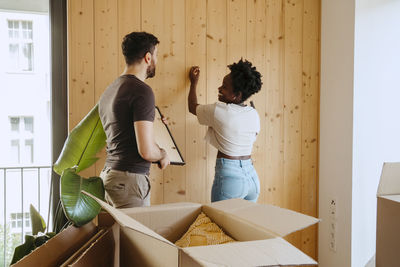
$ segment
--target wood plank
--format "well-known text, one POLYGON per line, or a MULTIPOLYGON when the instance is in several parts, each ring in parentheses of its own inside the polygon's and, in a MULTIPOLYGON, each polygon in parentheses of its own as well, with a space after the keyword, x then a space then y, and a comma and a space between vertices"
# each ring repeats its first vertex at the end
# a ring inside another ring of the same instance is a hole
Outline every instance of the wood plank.
MULTIPOLYGON (((319 45, 320 23, 320 0, 312 0, 310 1, 304 1, 303 24, 303 70, 302 74, 303 85, 302 100, 303 98, 302 127, 301 131, 302 137, 302 161, 301 165, 302 173, 302 213, 312 216, 317 217, 318 215, 317 205, 318 201, 318 154, 319 100, 319 45)), ((317 225, 301 231, 301 247, 302 251, 317 260, 317 225)))
MULTIPOLYGON (((217 1, 208 1, 207 6, 207 38, 206 42, 207 48, 207 68, 206 72, 207 86, 207 92, 206 94, 207 104, 218 102, 218 87, 221 86, 224 77, 228 72, 227 63, 226 59, 228 42, 227 41, 227 2, 224 0, 219 0, 217 1)), ((207 166, 206 189, 206 201, 208 204, 211 200, 211 191, 215 173, 215 165, 217 149, 208 144, 207 147, 207 166)))
MULTIPOLYGON (((302 30, 303 0, 287 0, 285 3, 285 68, 284 115, 284 185, 285 189, 284 194, 284 207, 292 210, 301 212, 301 146, 302 148, 301 135, 302 103, 302 30)), ((295 233, 286 238, 297 247, 301 247, 301 237, 300 233, 295 233)))
MULTIPOLYGON (((160 61, 161 70, 157 78, 158 78, 161 84, 162 96, 158 101, 163 113, 169 120, 168 125, 180 150, 185 151, 186 143, 185 139, 186 105, 185 76, 186 76, 185 67, 185 4, 184 0, 169 0, 164 1, 166 5, 163 14, 164 18, 162 35, 160 35, 162 49, 163 53, 160 53, 160 61)), ((185 167, 170 165, 164 172, 163 178, 164 186, 164 203, 186 201, 185 193, 186 185, 185 167)))
MULTIPOLYGON (((141 20, 142 30, 154 34, 160 41, 158 49, 158 63, 156 69, 156 75, 154 78, 146 80, 146 81, 152 88, 155 94, 156 105, 160 106, 160 107, 164 113, 164 108, 162 99, 165 94, 162 89, 163 89, 162 78, 165 74, 166 67, 163 63, 163 55, 168 53, 168 44, 161 38, 163 35, 164 13, 164 9, 168 7, 167 2, 160 0, 145 0, 141 2, 141 20)), ((164 185, 163 176, 163 172, 153 163, 150 170, 151 194, 151 204, 160 204, 164 202, 164 198, 163 189, 164 185)))
MULTIPOLYGON (((94 85, 94 101, 97 103, 101 95, 107 87, 118 75, 117 69, 118 63, 118 48, 116 40, 117 38, 118 27, 117 20, 118 22, 117 2, 114 0, 96 0, 94 3, 94 34, 95 38, 94 55, 94 78, 95 76, 94 85)), ((104 149, 98 153, 99 160, 95 163, 95 175, 99 175, 104 166, 106 155, 105 149, 104 149)))
MULTIPOLYGON (((94 105, 95 102, 94 95, 94 27, 93 0, 72 0, 68 2, 68 32, 69 36, 68 41, 68 63, 69 69, 68 73, 69 95, 69 130, 71 130, 84 118, 94 105)), ((89 177, 96 174, 94 165, 79 174, 85 177, 89 177)))
MULTIPOLYGON (((206 180, 207 178, 207 151, 206 147, 207 145, 203 139, 206 132, 206 127, 199 125, 197 117, 189 113, 186 100, 186 124, 185 128, 186 136, 186 151, 184 156, 186 163, 185 173, 186 183, 186 201, 204 203, 210 200, 206 190, 207 186, 206 180)), ((186 98, 189 92, 190 82, 188 78, 188 74, 190 67, 195 65, 200 67, 200 76, 197 88, 197 97, 200 104, 206 104, 206 79, 207 75, 206 62, 206 6, 206 1, 190 0, 186 0, 186 26, 185 33, 186 37, 185 44, 185 63, 186 69, 185 73, 186 89, 186 98)))
POLYGON ((238 61, 242 58, 246 57, 246 43, 247 45, 246 36, 246 1, 238 0, 227 0, 227 64, 231 64, 238 61))
POLYGON ((283 166, 283 156, 284 130, 283 126, 284 86, 285 82, 284 69, 285 50, 284 33, 284 5, 283 0, 267 0, 267 13, 266 17, 267 33, 267 48, 266 81, 265 81, 267 93, 266 100, 266 111, 264 115, 266 127, 266 145, 265 182, 264 189, 266 193, 265 196, 265 202, 282 207, 284 203, 283 199, 284 193, 283 166))
POLYGON ((124 36, 131 32, 136 31, 141 31, 141 0, 118 0, 118 33, 117 37, 118 53, 118 73, 122 73, 126 65, 124 57, 122 53, 121 44, 124 36))
POLYGON ((254 102, 257 111, 260 117, 260 131, 257 137, 257 139, 253 146, 252 159, 260 181, 260 195, 258 199, 258 203, 265 203, 265 164, 267 159, 265 151, 266 149, 266 125, 264 117, 266 110, 266 94, 267 96, 266 88, 267 77, 266 70, 266 51, 267 47, 266 24, 266 1, 261 1, 247 0, 247 28, 246 32, 247 38, 247 58, 257 69, 261 73, 263 85, 260 91, 248 99, 254 102))

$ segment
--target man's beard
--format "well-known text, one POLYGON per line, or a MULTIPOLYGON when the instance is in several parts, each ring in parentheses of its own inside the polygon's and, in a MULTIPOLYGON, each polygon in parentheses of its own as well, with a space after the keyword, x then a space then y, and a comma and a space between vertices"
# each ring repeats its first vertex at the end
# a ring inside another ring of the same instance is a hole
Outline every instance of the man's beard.
POLYGON ((152 62, 151 60, 151 65, 149 66, 148 67, 146 71, 146 72, 147 77, 145 78, 151 78, 155 76, 156 71, 156 67, 153 60, 152 62))

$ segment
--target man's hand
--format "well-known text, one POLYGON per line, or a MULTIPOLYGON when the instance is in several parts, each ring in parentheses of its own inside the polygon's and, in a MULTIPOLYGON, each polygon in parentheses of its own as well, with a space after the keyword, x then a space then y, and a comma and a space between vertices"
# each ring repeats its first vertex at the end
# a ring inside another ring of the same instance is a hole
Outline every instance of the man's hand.
POLYGON ((167 118, 163 116, 162 115, 161 120, 165 125, 168 125, 168 118, 167 118))
POLYGON ((191 83, 193 84, 197 84, 197 83, 199 79, 200 74, 200 70, 198 66, 192 66, 189 72, 189 78, 191 83))
POLYGON ((158 167, 163 170, 170 164, 170 161, 168 155, 164 149, 160 148, 160 150, 163 156, 159 161, 158 163, 158 167))

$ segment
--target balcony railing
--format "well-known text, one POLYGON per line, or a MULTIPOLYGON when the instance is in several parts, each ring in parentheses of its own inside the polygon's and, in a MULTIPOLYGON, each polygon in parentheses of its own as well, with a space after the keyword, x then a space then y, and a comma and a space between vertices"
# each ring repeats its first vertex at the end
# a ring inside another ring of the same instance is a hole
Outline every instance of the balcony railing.
POLYGON ((23 243, 25 234, 31 234, 31 225, 29 212, 30 203, 34 206, 48 223, 48 217, 51 177, 51 166, 26 166, 16 167, 0 167, 0 191, 3 197, 0 200, 2 211, 0 212, 1 220, 0 238, 2 238, 3 244, 0 244, 1 249, 0 254, 0 266, 8 266, 12 257, 15 247, 23 243))

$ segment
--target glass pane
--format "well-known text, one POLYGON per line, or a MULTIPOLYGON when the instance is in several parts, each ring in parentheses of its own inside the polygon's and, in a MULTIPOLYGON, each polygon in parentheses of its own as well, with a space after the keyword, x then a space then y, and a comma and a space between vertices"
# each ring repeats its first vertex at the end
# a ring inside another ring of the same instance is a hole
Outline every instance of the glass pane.
POLYGON ((11 219, 15 219, 14 220, 16 219, 16 214, 14 213, 11 214, 11 219))
POLYGON ((19 130, 20 118, 18 117, 10 117, 11 131, 19 132, 19 130))
POLYGON ((22 221, 18 221, 17 223, 17 227, 20 228, 22 227, 22 221))
POLYGON ((11 140, 11 149, 10 154, 11 162, 15 164, 20 162, 19 147, 19 140, 11 140))
POLYGON ((18 68, 19 49, 19 45, 17 44, 9 44, 9 59, 10 69, 13 70, 17 70, 18 68))
POLYGON ((13 28, 13 21, 9 20, 8 23, 8 28, 11 29, 13 28))
POLYGON ((27 163, 33 163, 33 140, 31 139, 27 140, 25 140, 25 146, 22 157, 23 158, 22 162, 27 163))
POLYGON ((22 33, 23 39, 32 39, 32 22, 30 21, 22 21, 22 33))
POLYGON ((22 219, 22 213, 18 213, 17 216, 18 219, 22 219))
POLYGON ((14 37, 15 38, 19 38, 19 21, 13 21, 14 37))
POLYGON ((33 54, 32 47, 33 49, 32 43, 27 43, 23 45, 23 56, 21 64, 22 66, 22 70, 27 71, 32 71, 32 65, 33 57, 32 59, 33 54))
POLYGON ((33 117, 24 117, 24 119, 25 131, 33 133, 33 117))

